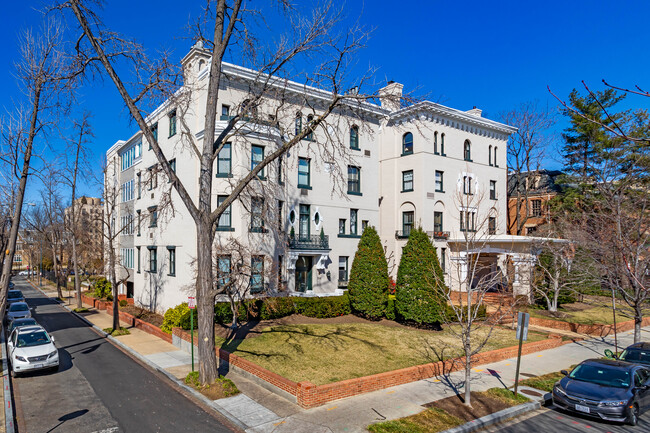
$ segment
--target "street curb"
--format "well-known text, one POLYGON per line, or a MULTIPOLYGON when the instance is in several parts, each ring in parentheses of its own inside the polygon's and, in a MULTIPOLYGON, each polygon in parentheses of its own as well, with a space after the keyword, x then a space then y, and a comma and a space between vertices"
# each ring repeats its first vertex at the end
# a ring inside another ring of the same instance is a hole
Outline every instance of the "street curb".
MULTIPOLYGON (((250 427, 228 412, 220 408, 207 398, 197 391, 185 384, 185 383, 132 349, 112 336, 108 334, 94 324, 65 304, 58 303, 78 318, 93 328, 114 344, 150 368, 162 374, 195 398, 208 407, 216 411, 230 422, 241 429, 245 430, 250 427)), ((39 288, 33 285, 31 285, 46 296, 48 296, 39 288)))
POLYGON ((534 401, 511 407, 477 419, 456 427, 446 430, 440 433, 465 433, 472 432, 477 430, 509 419, 541 408, 539 401, 534 401))
POLYGON ((2 348, 2 364, 3 384, 5 420, 5 429, 6 433, 15 433, 15 424, 13 410, 13 405, 11 381, 10 382, 9 374, 8 357, 6 348, 5 333, 4 325, 2 325, 0 332, 0 341, 2 348))

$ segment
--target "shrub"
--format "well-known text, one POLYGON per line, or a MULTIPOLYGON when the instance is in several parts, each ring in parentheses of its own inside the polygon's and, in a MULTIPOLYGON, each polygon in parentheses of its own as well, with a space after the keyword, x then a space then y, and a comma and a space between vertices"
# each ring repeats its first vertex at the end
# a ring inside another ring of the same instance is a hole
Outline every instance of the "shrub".
POLYGON ((336 317, 349 314, 351 313, 349 298, 347 293, 341 296, 321 297, 313 297, 309 298, 303 297, 298 297, 294 298, 295 312, 308 317, 321 318, 327 318, 336 317))
MULTIPOLYGON (((237 313, 237 322, 246 322, 250 320, 254 320, 260 318, 260 313, 262 301, 257 299, 239 301, 237 313)), ((232 324, 232 314, 231 307, 229 302, 217 302, 214 310, 215 314, 214 319, 216 323, 225 324, 232 324)))
POLYGON ((110 302, 114 301, 113 300, 113 298, 112 294, 108 294, 106 297, 106 300, 110 302))
POLYGON ((124 299, 123 299, 119 301, 119 306, 122 307, 126 307, 128 305, 128 301, 124 299))
POLYGON ((389 320, 395 320, 396 316, 395 311, 395 295, 388 295, 387 304, 385 313, 385 317, 389 320))
POLYGON ((106 298, 111 295, 112 289, 110 281, 105 278, 101 278, 95 282, 93 295, 97 298, 101 299, 106 298))
POLYGON ((420 227, 411 231, 409 238, 403 249, 398 271, 396 286, 396 312, 399 318, 404 320, 413 321, 419 324, 429 324, 440 323, 442 319, 442 312, 445 304, 441 295, 445 289, 443 283, 443 275, 435 249, 426 233, 420 227))
POLYGON ((285 317, 295 313, 294 298, 288 297, 275 297, 273 298, 266 298, 262 303, 260 310, 260 320, 270 320, 285 317))
MULTIPOLYGON (((162 332, 171 333, 173 327, 180 327, 184 329, 191 329, 191 313, 187 303, 185 302, 173 308, 168 309, 164 314, 163 323, 161 327, 162 332)), ((198 328, 198 321, 196 311, 194 313, 194 328, 198 328)))
POLYGON ((369 226, 364 230, 359 242, 352 265, 349 279, 348 290, 351 310, 356 314, 372 319, 379 319, 385 315, 388 301, 387 295, 390 283, 388 272, 387 263, 381 241, 374 227, 369 226))

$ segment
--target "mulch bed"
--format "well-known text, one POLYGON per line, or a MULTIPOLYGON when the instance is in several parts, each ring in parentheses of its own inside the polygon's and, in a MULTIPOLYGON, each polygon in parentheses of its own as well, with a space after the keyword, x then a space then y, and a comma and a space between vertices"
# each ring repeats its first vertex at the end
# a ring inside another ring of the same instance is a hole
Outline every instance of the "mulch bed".
POLYGON ((425 407, 432 407, 440 409, 467 422, 499 411, 511 407, 505 402, 496 398, 492 398, 483 393, 471 392, 471 401, 472 407, 464 406, 464 397, 457 395, 422 405, 425 407))
POLYGON ((131 315, 137 318, 153 325, 159 327, 163 324, 163 316, 159 314, 150 311, 133 305, 128 305, 124 307, 119 307, 119 311, 122 311, 131 315))

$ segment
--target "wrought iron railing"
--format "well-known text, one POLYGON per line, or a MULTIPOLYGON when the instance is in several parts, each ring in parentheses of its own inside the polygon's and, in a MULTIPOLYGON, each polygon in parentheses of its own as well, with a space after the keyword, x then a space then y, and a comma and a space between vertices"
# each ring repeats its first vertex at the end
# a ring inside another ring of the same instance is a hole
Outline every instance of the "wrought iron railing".
POLYGON ((329 249, 329 239, 328 235, 319 235, 303 236, 297 235, 299 236, 291 236, 288 238, 289 248, 292 249, 307 249, 324 250, 329 249))
POLYGON ((428 231, 427 234, 434 239, 439 240, 445 240, 449 238, 450 234, 448 231, 428 231))

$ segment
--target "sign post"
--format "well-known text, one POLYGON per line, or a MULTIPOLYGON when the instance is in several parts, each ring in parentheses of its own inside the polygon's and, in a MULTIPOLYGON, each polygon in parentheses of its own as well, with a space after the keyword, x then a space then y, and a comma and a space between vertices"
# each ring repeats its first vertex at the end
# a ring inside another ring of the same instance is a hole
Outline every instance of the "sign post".
POLYGON ((194 314, 194 310, 196 307, 196 300, 194 296, 189 296, 188 299, 188 307, 190 308, 191 316, 191 356, 192 368, 192 372, 194 372, 194 333, 193 318, 194 314))
POLYGON ((515 382, 514 393, 515 397, 517 396, 521 358, 522 347, 523 341, 527 340, 528 327, 530 315, 528 313, 520 312, 518 314, 518 318, 516 336, 519 340, 516 370, 515 377, 515 382))

